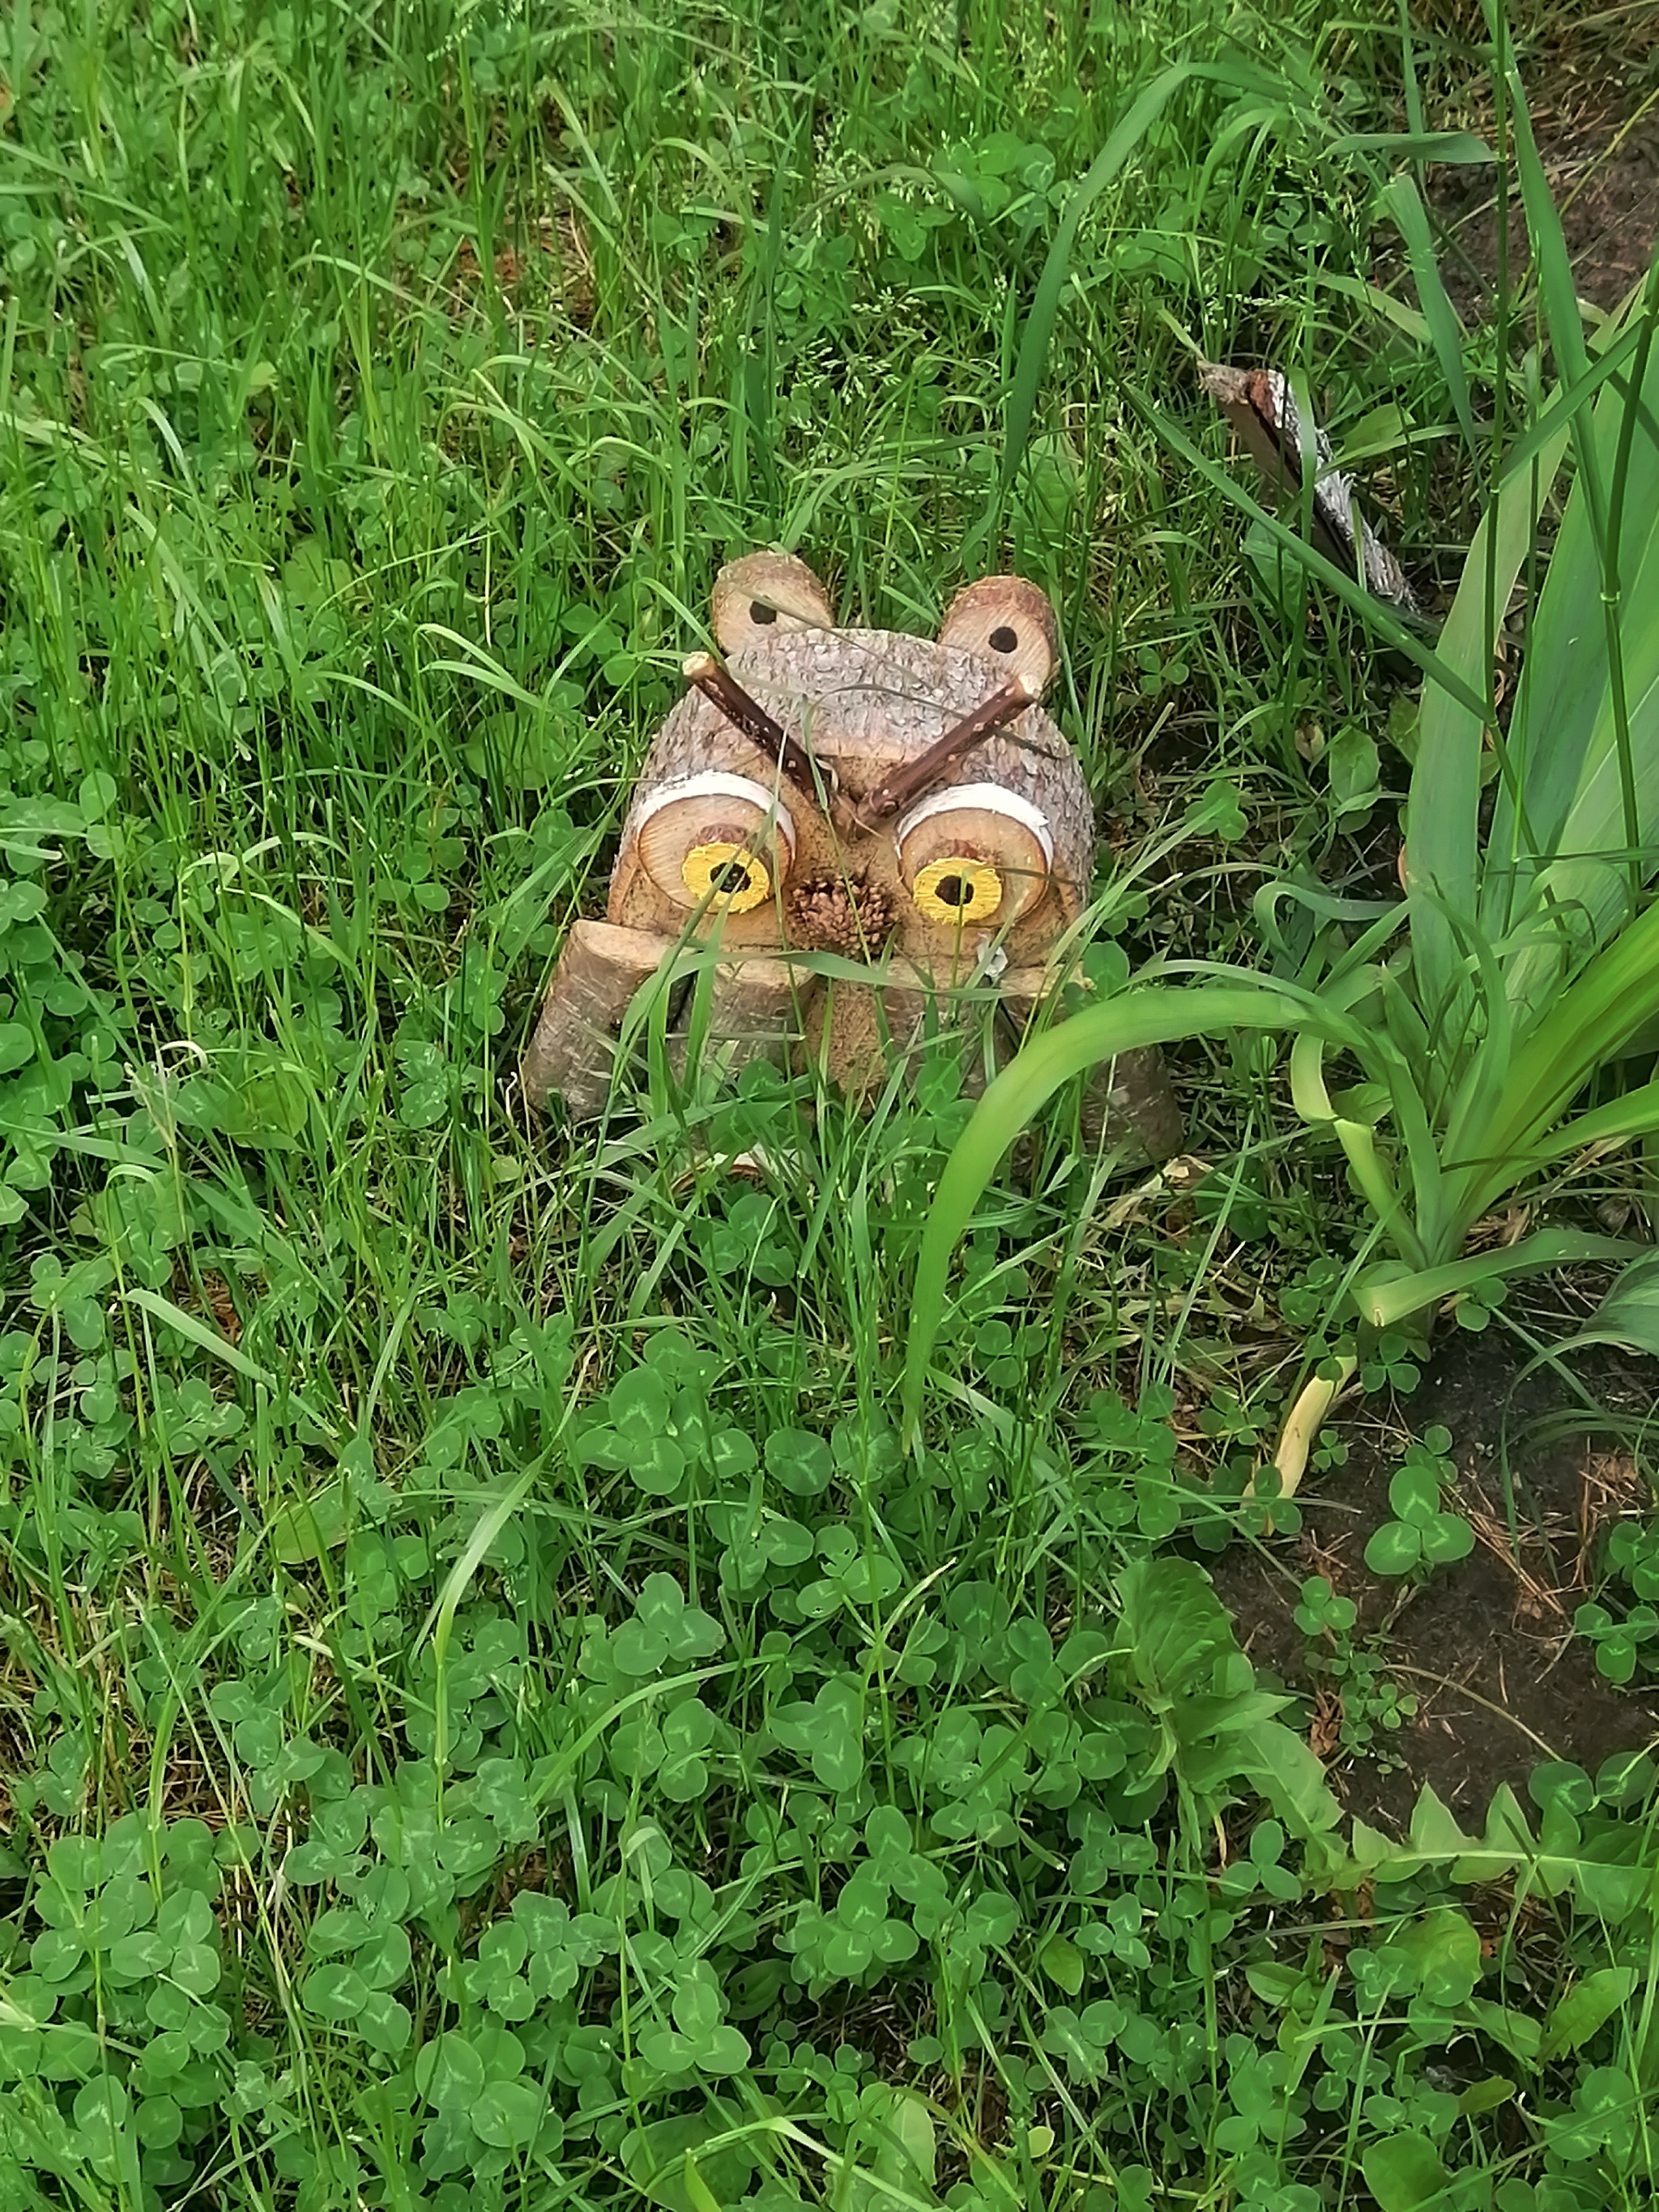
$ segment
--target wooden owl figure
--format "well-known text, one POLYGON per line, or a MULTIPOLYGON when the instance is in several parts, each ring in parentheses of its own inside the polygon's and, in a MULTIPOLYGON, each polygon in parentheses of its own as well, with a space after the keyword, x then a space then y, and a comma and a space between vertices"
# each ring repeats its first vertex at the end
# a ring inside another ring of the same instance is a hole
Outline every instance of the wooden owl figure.
MULTIPOLYGON (((618 1025, 640 985, 690 947, 714 951, 703 1045, 731 1066, 762 1054, 783 1062, 812 1058, 854 1096, 869 1091, 927 1024, 963 1006, 999 1014, 1011 1043, 1065 970, 1059 946, 1089 892, 1094 845, 1091 804, 1079 761, 1039 702, 1056 664, 1057 626, 1047 596, 1019 577, 988 577, 958 592, 935 639, 837 625, 824 586, 799 559, 757 552, 723 568, 713 591, 712 628, 726 661, 696 654, 685 665, 690 687, 650 747, 623 829, 605 921, 574 924, 522 1066, 525 1090, 538 1106, 557 1095, 575 1119, 599 1113, 609 1093, 618 1025)), ((1180 1122, 1156 1061, 1147 1061, 1117 1103, 1152 1157, 1180 1149, 1180 1122)))

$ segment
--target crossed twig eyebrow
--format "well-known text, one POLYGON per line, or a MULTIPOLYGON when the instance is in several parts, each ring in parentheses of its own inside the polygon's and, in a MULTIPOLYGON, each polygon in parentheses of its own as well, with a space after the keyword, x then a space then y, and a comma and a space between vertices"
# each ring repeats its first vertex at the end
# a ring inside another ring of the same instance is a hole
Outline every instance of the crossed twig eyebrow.
POLYGON ((834 773, 759 704, 710 653, 688 655, 682 667, 687 681, 720 710, 726 720, 759 747, 803 793, 816 799, 827 792, 831 818, 842 832, 871 829, 897 813, 927 791, 963 754, 1024 711, 1033 696, 1017 679, 1006 683, 949 727, 922 754, 887 775, 866 798, 853 806, 839 794, 834 773))
POLYGON ((719 708, 727 721, 759 747, 805 793, 816 793, 815 762, 807 750, 707 652, 689 655, 683 663, 683 672, 689 684, 719 708))
POLYGON ((946 730, 924 753, 886 775, 860 805, 866 820, 879 821, 892 816, 924 793, 960 757, 1024 710, 1032 702, 1031 694, 1017 680, 1010 680, 946 730))
POLYGON ((691 686, 716 706, 728 722, 757 745, 803 795, 824 809, 836 830, 845 836, 860 828, 860 819, 840 789, 834 769, 787 730, 708 653, 697 653, 685 658, 682 672, 691 686))

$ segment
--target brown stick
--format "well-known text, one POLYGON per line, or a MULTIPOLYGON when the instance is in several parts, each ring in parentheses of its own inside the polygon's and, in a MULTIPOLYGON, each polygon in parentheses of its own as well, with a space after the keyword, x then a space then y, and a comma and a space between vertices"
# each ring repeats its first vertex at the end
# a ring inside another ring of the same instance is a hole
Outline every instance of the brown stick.
POLYGON ((701 653, 686 657, 682 670, 688 682, 718 708, 727 720, 758 747, 807 795, 817 795, 813 762, 804 748, 762 706, 749 695, 711 654, 701 653))
POLYGON ((807 799, 826 805, 830 820, 842 835, 853 835, 861 825, 850 804, 839 791, 834 769, 827 763, 818 762, 735 681, 727 671, 710 655, 703 652, 686 657, 682 670, 688 682, 717 707, 729 722, 763 751, 807 799))
POLYGON ((1010 681, 948 730, 925 752, 884 778, 860 805, 860 815, 867 822, 879 821, 897 813, 927 790, 963 753, 1013 719, 1032 703, 1031 696, 1018 681, 1010 681))

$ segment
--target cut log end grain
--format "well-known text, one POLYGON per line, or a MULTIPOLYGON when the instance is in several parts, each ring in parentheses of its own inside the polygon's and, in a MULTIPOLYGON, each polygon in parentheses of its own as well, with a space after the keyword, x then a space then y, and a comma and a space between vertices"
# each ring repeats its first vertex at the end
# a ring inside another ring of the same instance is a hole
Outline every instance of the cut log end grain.
POLYGON ((722 650, 730 654, 781 635, 835 628, 834 608, 823 584, 806 563, 793 556, 757 551, 726 565, 718 574, 712 594, 711 624, 722 650))
POLYGON ((981 579, 959 591, 948 606, 937 641, 940 645, 975 653, 1000 669, 1006 678, 1018 682, 1031 698, 1039 698, 1054 674, 1058 658, 1059 632, 1052 605, 1040 587, 1020 577, 1000 575, 981 579))

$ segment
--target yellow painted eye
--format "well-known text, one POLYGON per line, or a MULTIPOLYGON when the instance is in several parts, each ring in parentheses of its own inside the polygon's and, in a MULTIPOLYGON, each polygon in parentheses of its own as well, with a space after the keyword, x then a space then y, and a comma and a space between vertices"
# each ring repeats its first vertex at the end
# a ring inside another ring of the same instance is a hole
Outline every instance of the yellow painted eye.
POLYGON ((1003 901, 1002 880, 997 870, 982 860, 960 855, 949 855, 932 860, 917 872, 911 885, 912 896, 919 910, 930 921, 951 924, 981 924, 993 918, 1003 901))
POLYGON ((745 914, 766 902, 790 878, 795 852, 794 824, 782 799, 753 781, 720 770, 708 770, 652 787, 639 796, 623 835, 625 858, 631 833, 637 840, 637 855, 651 884, 672 904, 703 915, 745 914))
POLYGON ((1036 906, 1047 890, 1054 839, 1046 817, 1032 801, 1004 787, 985 784, 941 787, 921 799, 900 822, 894 835, 899 872, 920 915, 934 925, 980 927, 994 920, 1000 930, 1008 929, 1036 906))
POLYGON ((714 910, 744 914, 763 903, 771 895, 771 878, 764 862, 755 854, 733 842, 720 841, 696 845, 686 853, 682 866, 682 882, 697 905, 708 902, 714 910))

